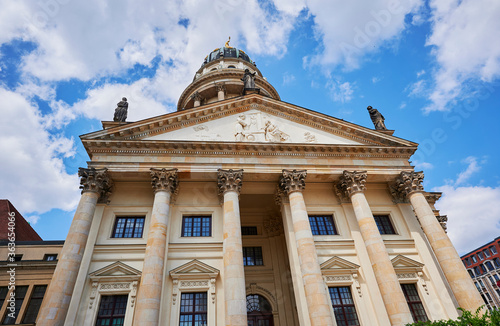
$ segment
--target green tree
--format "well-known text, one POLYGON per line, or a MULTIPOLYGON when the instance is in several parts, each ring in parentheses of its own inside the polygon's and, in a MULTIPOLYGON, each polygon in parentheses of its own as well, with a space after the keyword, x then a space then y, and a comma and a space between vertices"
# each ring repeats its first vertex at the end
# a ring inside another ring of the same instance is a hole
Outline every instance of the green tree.
POLYGON ((481 315, 482 306, 474 313, 461 308, 457 308, 463 313, 457 320, 442 320, 436 321, 418 322, 410 324, 407 324, 407 326, 500 326, 500 310, 495 309, 490 311, 489 309, 481 315))

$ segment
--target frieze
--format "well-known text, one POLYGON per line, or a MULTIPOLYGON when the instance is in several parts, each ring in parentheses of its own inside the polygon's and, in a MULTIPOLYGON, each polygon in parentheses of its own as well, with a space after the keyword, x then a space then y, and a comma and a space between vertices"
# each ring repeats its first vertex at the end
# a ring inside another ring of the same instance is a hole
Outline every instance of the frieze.
POLYGON ((417 274, 415 273, 398 273, 397 275, 398 279, 415 279, 417 278, 417 274))
POLYGON ((180 283, 180 287, 185 288, 191 288, 204 287, 208 287, 209 283, 209 281, 208 280, 204 280, 202 281, 181 281, 180 283))

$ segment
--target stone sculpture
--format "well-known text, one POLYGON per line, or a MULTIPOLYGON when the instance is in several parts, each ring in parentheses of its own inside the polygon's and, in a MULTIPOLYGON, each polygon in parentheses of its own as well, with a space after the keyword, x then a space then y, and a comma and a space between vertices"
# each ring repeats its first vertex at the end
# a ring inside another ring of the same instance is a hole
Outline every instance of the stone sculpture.
POLYGON ((115 110, 114 116, 113 120, 116 122, 125 122, 126 118, 127 118, 128 104, 127 100, 124 96, 121 101, 117 103, 117 107, 115 110))
POLYGON ((251 73, 249 69, 245 69, 245 71, 244 75, 241 80, 244 82, 244 89, 255 89, 255 78, 256 72, 252 73, 251 73))
POLYGON ((370 117, 374 125, 376 130, 387 130, 387 129, 384 122, 386 120, 385 119, 381 113, 376 109, 372 108, 372 106, 368 106, 367 109, 369 111, 370 117))

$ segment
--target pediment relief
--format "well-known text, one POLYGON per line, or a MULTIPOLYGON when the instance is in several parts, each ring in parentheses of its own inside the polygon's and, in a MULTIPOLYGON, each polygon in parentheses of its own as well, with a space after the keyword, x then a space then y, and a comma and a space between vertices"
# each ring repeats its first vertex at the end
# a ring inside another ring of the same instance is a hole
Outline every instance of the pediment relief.
POLYGON ((199 261, 195 259, 170 271, 171 277, 175 279, 180 278, 190 277, 199 278, 204 276, 208 278, 214 278, 219 274, 219 270, 209 265, 199 261))
POLYGON ((94 280, 95 279, 110 278, 110 279, 115 278, 129 278, 138 279, 141 275, 140 271, 122 262, 118 261, 107 266, 93 272, 89 274, 90 278, 94 280))
POLYGON ((342 258, 335 256, 334 256, 320 265, 322 271, 325 272, 341 272, 356 273, 358 270, 360 266, 354 263, 348 261, 342 258))
POLYGON ((404 272, 421 272, 424 266, 424 264, 409 258, 402 255, 398 255, 391 260, 391 262, 394 268, 397 273, 404 272))

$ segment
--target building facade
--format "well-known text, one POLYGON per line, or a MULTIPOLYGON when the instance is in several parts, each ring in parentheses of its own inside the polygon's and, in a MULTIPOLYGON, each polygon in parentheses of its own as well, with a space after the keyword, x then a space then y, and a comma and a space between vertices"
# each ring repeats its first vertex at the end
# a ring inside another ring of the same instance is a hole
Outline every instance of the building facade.
POLYGON ((500 308, 500 256, 499 252, 500 248, 500 237, 497 237, 496 239, 462 256, 461 258, 470 276, 473 280, 476 287, 484 301, 488 309, 500 308))
POLYGON ((103 130, 80 136, 90 158, 88 167, 80 169, 82 196, 36 325, 182 325, 403 325, 414 320, 457 318, 457 306, 474 310, 483 303, 470 278, 428 201, 422 185, 423 173, 415 171, 408 161, 418 144, 393 136, 393 131, 370 129, 282 101, 277 92, 244 51, 226 45, 208 55, 189 86, 181 94, 176 112, 134 122, 103 122, 103 130))

